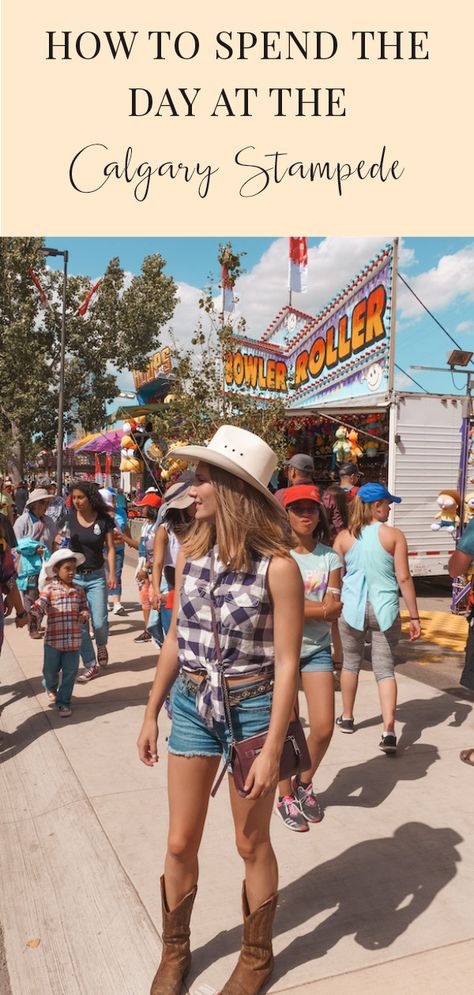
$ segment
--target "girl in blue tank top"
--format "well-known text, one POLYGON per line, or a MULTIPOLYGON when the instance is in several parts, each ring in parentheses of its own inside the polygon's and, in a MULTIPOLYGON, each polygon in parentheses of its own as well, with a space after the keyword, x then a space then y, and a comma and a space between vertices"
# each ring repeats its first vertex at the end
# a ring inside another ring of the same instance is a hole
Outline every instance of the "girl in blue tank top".
POLYGON ((419 639, 421 631, 414 587, 409 569, 406 539, 400 530, 387 525, 391 502, 400 502, 401 498, 394 496, 381 484, 369 483, 362 486, 352 504, 349 528, 338 535, 334 547, 343 560, 345 569, 342 590, 343 611, 339 624, 344 656, 341 684, 343 712, 335 721, 342 732, 350 733, 354 731, 353 709, 358 685, 358 676, 364 657, 364 648, 368 632, 372 637, 372 667, 377 684, 383 720, 383 730, 379 748, 386 753, 396 753, 395 717, 397 690, 394 669, 394 652, 400 635, 399 588, 410 614, 410 640, 419 639))

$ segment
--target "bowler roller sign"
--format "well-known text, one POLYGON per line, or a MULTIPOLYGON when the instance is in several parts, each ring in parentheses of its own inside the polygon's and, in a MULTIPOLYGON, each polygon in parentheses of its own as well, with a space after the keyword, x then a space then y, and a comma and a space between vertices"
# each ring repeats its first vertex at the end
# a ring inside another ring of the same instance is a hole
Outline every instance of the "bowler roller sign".
POLYGON ((386 247, 320 314, 313 318, 289 306, 281 311, 262 340, 235 338, 232 352, 227 353, 225 368, 225 385, 227 391, 244 391, 263 400, 278 397, 284 398, 288 407, 300 408, 318 403, 332 403, 354 397, 379 393, 387 389, 391 328, 391 307, 393 254, 391 245, 386 247))

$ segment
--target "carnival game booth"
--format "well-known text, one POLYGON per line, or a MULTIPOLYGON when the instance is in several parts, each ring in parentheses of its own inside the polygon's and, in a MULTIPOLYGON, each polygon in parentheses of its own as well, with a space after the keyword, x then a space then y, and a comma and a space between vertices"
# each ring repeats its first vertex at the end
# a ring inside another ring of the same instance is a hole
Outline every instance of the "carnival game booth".
POLYGON ((395 291, 396 287, 397 243, 389 244, 315 317, 287 305, 282 308, 259 341, 236 336, 225 363, 225 389, 230 392, 245 391, 265 403, 278 396, 285 401, 289 452, 307 452, 314 458, 317 481, 324 487, 338 477, 338 463, 357 461, 366 481, 382 481, 392 493, 402 496, 402 504, 392 506, 391 522, 406 532, 412 573, 420 575, 446 573, 449 556, 455 543, 452 530, 437 527, 437 496, 441 490, 458 489, 463 417, 463 397, 403 392, 394 390, 395 291))

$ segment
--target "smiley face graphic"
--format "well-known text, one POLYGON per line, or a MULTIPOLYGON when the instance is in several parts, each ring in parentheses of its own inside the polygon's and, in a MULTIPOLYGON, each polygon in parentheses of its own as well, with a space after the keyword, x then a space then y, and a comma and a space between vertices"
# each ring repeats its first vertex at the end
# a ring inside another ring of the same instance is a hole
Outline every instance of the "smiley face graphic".
POLYGON ((366 374, 367 385, 369 390, 373 392, 377 391, 381 387, 383 376, 383 367, 378 363, 373 363, 368 368, 366 374))

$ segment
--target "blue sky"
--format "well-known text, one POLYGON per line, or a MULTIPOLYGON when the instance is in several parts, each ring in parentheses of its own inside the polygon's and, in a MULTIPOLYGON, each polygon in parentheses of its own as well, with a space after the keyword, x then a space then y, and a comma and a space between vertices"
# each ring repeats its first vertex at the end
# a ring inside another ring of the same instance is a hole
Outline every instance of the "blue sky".
MULTIPOLYGON (((45 244, 69 250, 69 270, 72 274, 81 273, 93 279, 100 277, 112 257, 118 256, 128 279, 139 272, 145 256, 159 251, 166 260, 166 271, 173 276, 178 285, 180 301, 171 324, 175 338, 181 343, 190 339, 198 316, 197 299, 211 272, 217 285, 219 279, 218 244, 231 239, 235 251, 247 254, 241 258, 246 272, 237 284, 238 308, 247 320, 247 334, 259 338, 277 312, 287 301, 287 238, 239 238, 223 235, 215 238, 45 238, 45 244)), ((399 269, 420 298, 464 349, 474 350, 474 236, 470 238, 401 238, 399 269)), ((454 346, 398 280, 396 347, 396 363, 428 390, 444 393, 464 393, 465 377, 431 373, 410 370, 411 365, 445 366, 448 353, 454 346)), ((309 258, 308 293, 293 296, 293 305, 314 315, 336 294, 392 236, 378 238, 361 237, 351 238, 308 238, 309 258)), ((401 389, 417 389, 404 375, 398 372, 396 385, 401 389)), ((123 389, 131 388, 131 376, 121 372, 118 382, 123 389)), ((61 261, 49 258, 48 265, 61 267, 61 261)), ((163 329, 162 344, 168 341, 168 329, 163 329)))

